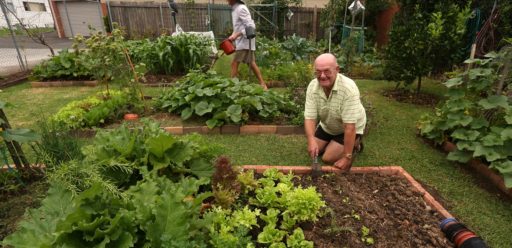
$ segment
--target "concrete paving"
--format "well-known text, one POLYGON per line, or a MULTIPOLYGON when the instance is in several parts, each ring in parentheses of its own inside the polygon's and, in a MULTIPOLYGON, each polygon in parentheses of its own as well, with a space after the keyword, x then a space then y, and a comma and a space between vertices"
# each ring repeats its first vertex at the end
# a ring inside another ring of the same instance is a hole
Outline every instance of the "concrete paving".
MULTIPOLYGON (((59 49, 70 48, 73 43, 71 39, 66 38, 62 38, 62 39, 58 37, 56 32, 47 32, 49 33, 44 33, 45 39, 54 49, 59 49)), ((33 41, 30 37, 26 36, 15 36, 17 43, 20 48, 44 48, 46 47, 33 41)), ((10 35, 5 37, 0 37, 0 48, 15 48, 14 44, 10 35)))
MULTIPOLYGON (((30 37, 24 36, 15 36, 18 47, 19 47, 22 59, 27 63, 30 69, 42 61, 50 58, 51 52, 47 47, 33 41, 30 37)), ((4 76, 22 71, 19 64, 18 54, 17 54, 14 43, 10 35, 6 37, 0 37, 0 76, 4 76)), ((56 32, 49 32, 44 34, 46 40, 52 47, 56 53, 66 48, 70 48, 72 44, 72 40, 58 38, 56 32)))
MULTIPOLYGON (((0 48, 0 76, 4 76, 15 73, 21 71, 19 64, 17 52, 14 48, 0 48)), ((23 60, 27 62, 29 68, 31 69, 42 61, 50 58, 51 52, 47 49, 22 49, 20 51, 22 55, 23 60)), ((57 53, 62 49, 56 49, 55 52, 57 53)))

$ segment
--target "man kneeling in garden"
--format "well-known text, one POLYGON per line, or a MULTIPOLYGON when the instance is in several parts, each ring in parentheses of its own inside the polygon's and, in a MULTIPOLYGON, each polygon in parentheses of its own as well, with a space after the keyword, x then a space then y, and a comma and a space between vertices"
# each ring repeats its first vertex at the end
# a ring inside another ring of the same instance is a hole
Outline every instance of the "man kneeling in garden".
POLYGON ((322 160, 328 164, 332 164, 336 167, 342 170, 349 170, 352 164, 352 155, 354 151, 359 151, 362 147, 360 140, 363 134, 366 123, 366 112, 360 100, 360 94, 357 86, 353 80, 339 73, 339 67, 335 56, 331 54, 323 54, 316 58, 314 65, 316 78, 311 81, 307 89, 305 108, 305 120, 304 125, 307 138, 309 155, 313 158, 323 153, 322 160))

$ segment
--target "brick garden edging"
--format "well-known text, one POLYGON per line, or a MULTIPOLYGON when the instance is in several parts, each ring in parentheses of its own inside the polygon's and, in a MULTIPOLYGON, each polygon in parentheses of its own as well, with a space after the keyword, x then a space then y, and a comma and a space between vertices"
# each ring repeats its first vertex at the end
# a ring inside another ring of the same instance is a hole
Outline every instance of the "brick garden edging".
MULTIPOLYGON (((512 189, 506 188, 503 177, 493 170, 491 169, 484 163, 479 159, 473 158, 467 163, 471 168, 493 184, 496 187, 507 196, 512 199, 512 189)), ((446 152, 451 152, 457 149, 456 145, 453 142, 445 141, 440 147, 446 152)))
MULTIPOLYGON (((367 173, 378 173, 382 175, 396 175, 405 178, 409 182, 412 189, 418 192, 422 195, 425 202, 431 207, 436 210, 439 214, 445 218, 454 218, 448 211, 405 170, 399 166, 380 166, 378 167, 352 167, 349 172, 350 173, 362 174, 367 173)), ((241 167, 245 170, 253 170, 257 173, 263 173, 266 169, 275 168, 284 173, 292 172, 298 175, 311 174, 311 167, 307 166, 281 166, 259 165, 245 165, 241 167)), ((331 166, 322 166, 322 171, 326 173, 334 173, 341 174, 343 171, 331 166)))
POLYGON ((221 127, 217 127, 210 129, 206 126, 189 126, 163 127, 164 130, 172 134, 178 135, 191 133, 208 134, 240 134, 244 135, 257 134, 279 134, 283 135, 300 134, 304 134, 304 130, 303 126, 285 125, 244 125, 240 126, 236 125, 224 125, 221 127))
MULTIPOLYGON (((304 126, 282 125, 245 125, 241 126, 233 125, 225 125, 221 127, 217 127, 210 129, 206 126, 185 126, 163 127, 160 128, 171 134, 176 135, 180 135, 193 133, 204 134, 235 134, 244 135, 267 134, 292 135, 304 135, 304 126)), ((71 134, 77 137, 93 137, 96 133, 96 129, 79 129, 71 131, 71 134)))
MULTIPOLYGON (((40 81, 31 82, 31 87, 34 88, 58 87, 69 87, 73 86, 78 87, 94 87, 98 86, 98 82, 94 80, 95 81, 79 80, 72 80, 70 81, 56 81, 38 82, 40 81)), ((143 83, 142 86, 147 87, 169 87, 174 85, 174 83, 143 83)))
POLYGON ((54 87, 62 87, 79 86, 83 86, 94 87, 98 85, 98 82, 94 80, 95 81, 81 80, 74 80, 70 81, 58 81, 38 82, 31 82, 31 87, 33 88, 54 87))

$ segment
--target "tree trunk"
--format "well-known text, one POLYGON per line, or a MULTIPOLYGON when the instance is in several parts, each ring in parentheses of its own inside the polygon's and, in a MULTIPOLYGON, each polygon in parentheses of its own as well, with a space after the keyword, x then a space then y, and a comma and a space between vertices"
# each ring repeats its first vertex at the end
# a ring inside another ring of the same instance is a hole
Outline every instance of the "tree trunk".
POLYGON ((421 87, 421 83, 422 77, 420 76, 418 76, 418 80, 416 92, 416 97, 419 97, 421 87))

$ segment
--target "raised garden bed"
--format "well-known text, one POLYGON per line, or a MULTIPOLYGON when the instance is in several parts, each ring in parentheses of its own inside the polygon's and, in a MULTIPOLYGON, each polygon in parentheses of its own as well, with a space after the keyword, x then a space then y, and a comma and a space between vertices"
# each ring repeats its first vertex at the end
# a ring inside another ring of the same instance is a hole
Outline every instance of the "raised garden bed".
MULTIPOLYGON (((495 171, 491 169, 484 163, 479 159, 472 158, 467 164, 469 167, 488 181, 508 197, 512 199, 512 189, 506 187, 504 181, 503 177, 495 171)), ((448 153, 456 150, 456 146, 453 142, 446 141, 441 145, 441 149, 448 153)))
POLYGON ((166 131, 172 134, 185 134, 189 133, 210 134, 279 134, 283 135, 300 134, 304 134, 304 129, 302 126, 284 125, 244 125, 240 126, 236 125, 225 125, 223 126, 210 129, 206 126, 185 126, 167 127, 163 127, 166 131))
MULTIPOLYGON (((240 134, 244 135, 265 134, 296 135, 304 134, 304 129, 302 126, 284 125, 245 125, 241 126, 233 125, 226 125, 210 129, 206 126, 182 126, 164 127, 160 127, 169 133, 176 135, 180 135, 193 133, 204 134, 240 134)), ((72 134, 77 137, 94 137, 96 130, 92 129, 80 129, 72 131, 72 134)))
MULTIPOLYGON (((300 177, 295 183, 305 186, 315 186, 322 195, 328 207, 325 215, 311 225, 302 225, 306 239, 314 241, 316 247, 366 247, 373 242, 374 247, 452 247, 451 243, 446 239, 438 227, 438 223, 443 219, 451 216, 429 193, 404 170, 399 166, 381 167, 356 167, 351 169, 350 173, 340 175, 339 170, 332 167, 325 166, 321 169, 327 174, 313 180, 310 176, 300 177)), ((254 170, 259 173, 269 168, 277 168, 283 172, 293 171, 294 174, 309 174, 311 170, 309 167, 294 166, 243 166, 247 170, 254 170)))
POLYGON ((27 79, 30 73, 30 71, 24 71, 16 73, 10 75, 2 76, 0 76, 0 89, 1 89, 16 85, 21 83, 27 79))
POLYGON ((55 87, 64 87, 79 86, 83 86, 94 87, 98 85, 98 82, 94 80, 72 80, 66 81, 68 80, 65 80, 61 81, 50 81, 38 82, 40 81, 31 82, 31 87, 34 88, 55 87))
MULTIPOLYGON (((38 82, 40 81, 31 82, 31 87, 34 88, 57 87, 83 87, 85 86, 90 87, 94 87, 98 86, 98 82, 95 80, 60 80, 58 81, 48 81, 38 82)), ((174 85, 174 82, 160 81, 149 81, 142 83, 143 86, 148 87, 168 87, 174 85)))

